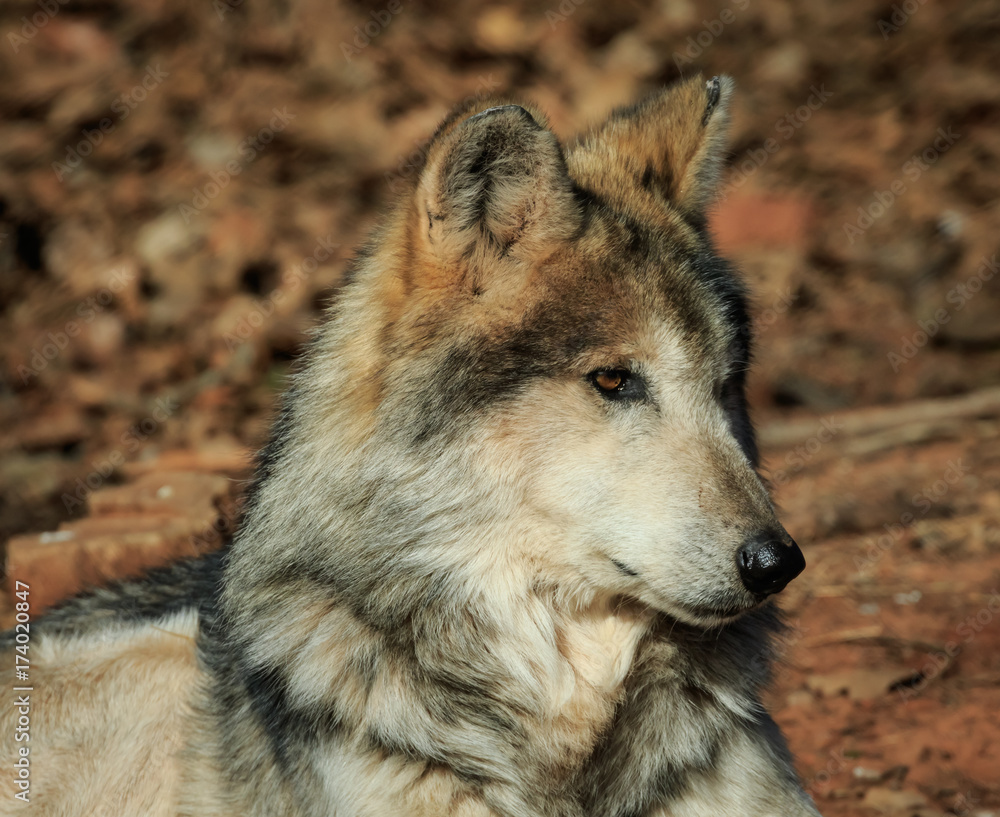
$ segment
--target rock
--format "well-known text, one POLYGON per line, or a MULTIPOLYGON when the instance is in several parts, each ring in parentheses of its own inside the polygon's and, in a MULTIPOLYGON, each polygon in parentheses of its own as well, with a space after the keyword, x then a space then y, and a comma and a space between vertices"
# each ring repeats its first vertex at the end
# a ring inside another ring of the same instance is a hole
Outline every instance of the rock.
POLYGON ((64 523, 55 531, 11 538, 7 550, 7 576, 10 587, 15 580, 28 583, 31 589, 32 615, 87 587, 133 576, 176 559, 192 556, 222 545, 224 532, 231 526, 231 514, 223 515, 218 508, 230 494, 233 482, 223 476, 186 472, 144 474, 133 483, 94 491, 87 500, 92 517, 64 523))
POLYGON ((138 513, 170 514, 183 518, 202 519, 215 513, 216 503, 229 494, 230 481, 221 476, 189 472, 147 473, 133 483, 105 488, 89 495, 88 504, 91 514, 138 513))
POLYGON ((7 545, 7 583, 11 590, 17 580, 29 585, 31 593, 32 615, 36 616, 58 602, 91 586, 138 575, 144 571, 183 557, 196 555, 222 543, 221 539, 213 535, 212 519, 179 518, 169 514, 87 519, 68 524, 55 532, 13 537, 7 545))

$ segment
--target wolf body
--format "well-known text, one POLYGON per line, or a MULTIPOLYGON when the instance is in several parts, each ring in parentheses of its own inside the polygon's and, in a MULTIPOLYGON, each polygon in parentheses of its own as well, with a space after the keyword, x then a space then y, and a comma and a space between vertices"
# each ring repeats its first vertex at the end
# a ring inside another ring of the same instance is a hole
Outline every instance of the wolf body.
POLYGON ((780 733, 759 702, 781 624, 770 597, 803 568, 801 554, 777 521, 757 466, 757 452, 744 398, 750 326, 742 287, 712 246, 705 221, 723 158, 730 80, 693 78, 626 108, 564 148, 534 110, 500 101, 472 103, 450 115, 430 142, 422 172, 354 265, 287 396, 234 540, 226 549, 72 601, 31 625, 31 740, 15 744, 16 710, 0 709, 6 773, 0 775, 0 813, 144 815, 406 817, 793 817, 818 814, 798 782, 780 733), (10 766, 20 745, 30 747, 30 804, 23 801, 10 766))

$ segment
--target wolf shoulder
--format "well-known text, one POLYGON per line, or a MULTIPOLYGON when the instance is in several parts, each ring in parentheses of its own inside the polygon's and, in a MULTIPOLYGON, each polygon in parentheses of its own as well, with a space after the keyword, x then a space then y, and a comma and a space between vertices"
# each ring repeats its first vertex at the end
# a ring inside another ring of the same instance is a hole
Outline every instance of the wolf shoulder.
POLYGON ((27 650, 18 651, 14 639, 6 638, 0 651, 0 683, 19 705, 0 707, 0 743, 5 759, 20 762, 22 767, 0 776, 0 815, 23 813, 48 817, 79 815, 173 815, 182 771, 181 754, 196 722, 192 697, 201 686, 202 674, 197 658, 198 611, 191 607, 160 618, 115 621, 79 632, 61 633, 42 626, 28 633, 27 650), (14 658, 27 653, 27 664, 14 658))

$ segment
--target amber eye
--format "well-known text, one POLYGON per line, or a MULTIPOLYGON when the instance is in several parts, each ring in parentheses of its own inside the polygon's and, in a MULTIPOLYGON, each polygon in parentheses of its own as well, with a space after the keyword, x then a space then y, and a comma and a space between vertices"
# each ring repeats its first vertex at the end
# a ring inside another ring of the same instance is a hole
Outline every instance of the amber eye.
POLYGON ((623 370, 602 370, 594 373, 593 377, 593 381, 599 390, 606 392, 613 392, 618 391, 623 388, 628 378, 628 373, 623 370))
POLYGON ((648 393, 644 379, 641 375, 627 369, 598 369, 588 374, 587 379, 604 399, 616 402, 632 402, 650 399, 648 393))

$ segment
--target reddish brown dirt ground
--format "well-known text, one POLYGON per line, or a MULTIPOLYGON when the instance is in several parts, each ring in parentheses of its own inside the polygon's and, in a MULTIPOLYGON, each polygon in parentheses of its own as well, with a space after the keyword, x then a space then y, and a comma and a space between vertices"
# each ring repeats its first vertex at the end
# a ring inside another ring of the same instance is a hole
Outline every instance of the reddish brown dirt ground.
POLYGON ((729 73, 737 80, 729 173, 712 226, 754 291, 759 344, 750 390, 767 466, 786 525, 806 551, 809 570, 784 593, 793 629, 769 700, 792 745, 803 778, 825 815, 1000 815, 1000 277, 995 274, 1000 229, 1000 7, 994 2, 779 3, 774 1, 491 4, 405 0, 356 4, 315 0, 72 0, 49 3, 8 0, 0 9, 0 538, 9 539, 8 574, 21 566, 40 605, 87 580, 128 573, 147 561, 210 546, 224 533, 252 451, 262 443, 286 373, 352 252, 419 157, 420 145, 451 106, 473 94, 508 93, 533 99, 565 137, 644 92, 681 75, 729 73))

